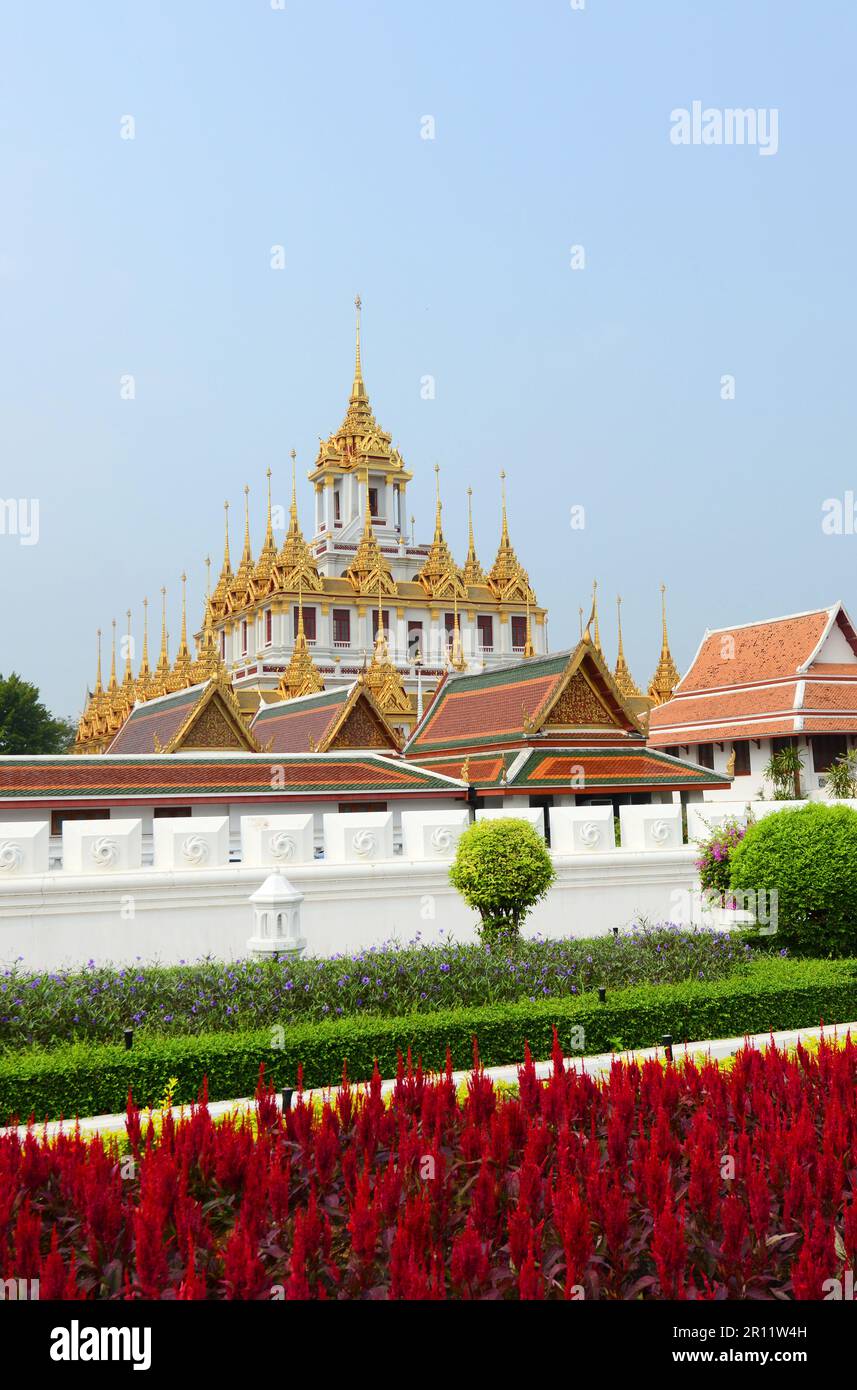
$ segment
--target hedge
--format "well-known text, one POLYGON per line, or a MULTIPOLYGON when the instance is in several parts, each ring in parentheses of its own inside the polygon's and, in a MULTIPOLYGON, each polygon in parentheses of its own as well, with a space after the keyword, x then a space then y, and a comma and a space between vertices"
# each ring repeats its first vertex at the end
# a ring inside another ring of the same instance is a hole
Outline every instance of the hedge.
POLYGON ((744 973, 715 982, 639 986, 609 993, 603 1005, 594 994, 390 1018, 364 1017, 284 1028, 281 1048, 273 1045, 272 1030, 140 1039, 129 1052, 121 1045, 74 1045, 0 1055, 0 1116, 43 1119, 123 1111, 129 1087, 140 1105, 158 1105, 170 1077, 177 1077, 173 1103, 191 1102, 206 1075, 210 1100, 227 1099, 253 1094, 261 1062, 278 1088, 294 1085, 298 1063, 303 1062, 306 1087, 337 1084, 346 1058, 352 1080, 369 1077, 376 1057, 383 1077, 395 1076, 399 1052, 410 1049, 430 1069, 443 1067, 448 1044, 456 1068, 470 1065, 473 1036, 477 1037, 481 1060, 488 1066, 522 1061, 526 1041, 537 1059, 550 1055, 553 1025, 567 1051, 577 1030, 583 1028, 586 1054, 655 1045, 668 1032, 676 1043, 849 1021, 857 1019, 857 960, 816 961, 773 958, 752 963, 744 973))

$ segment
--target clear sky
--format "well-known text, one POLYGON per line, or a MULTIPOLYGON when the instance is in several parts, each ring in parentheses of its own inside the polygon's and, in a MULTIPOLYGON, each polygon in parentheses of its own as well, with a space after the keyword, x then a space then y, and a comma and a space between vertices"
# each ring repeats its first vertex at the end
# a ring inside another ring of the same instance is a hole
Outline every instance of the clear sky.
MULTIPOLYGON (((511 536, 550 615, 551 646, 571 645, 595 575, 602 595, 602 637, 611 663, 615 654, 615 592, 622 591, 626 654, 638 684, 648 683, 660 649, 659 582, 667 582, 672 651, 684 670, 704 630, 843 600, 857 609, 857 536, 822 532, 822 502, 854 488, 855 0, 584 0, 431 0, 159 0, 3 1, 0 11, 0 498, 39 501, 38 543, 0 534, 1 666, 36 681, 54 712, 75 715, 94 676, 95 630, 132 607, 139 635, 142 597, 168 587, 174 651, 182 568, 187 568, 192 619, 201 617, 205 552, 221 562, 223 498, 233 501, 233 558, 240 545, 242 485, 251 484, 255 547, 262 541, 265 468, 274 469, 274 501, 287 502, 289 449, 305 471, 344 411, 353 368, 353 295, 362 294, 365 379, 376 414, 416 475, 410 491, 419 539, 432 534, 434 461, 441 463, 447 537, 464 560, 467 484, 473 484, 477 548, 487 568, 499 540, 499 469, 507 469, 511 536), (671 111, 701 105, 777 110, 778 147, 673 144, 671 111), (285 269, 271 269, 271 246, 284 246, 285 269), (571 246, 584 247, 585 268, 571 269, 571 246), (121 378, 134 376, 135 399, 122 399, 121 378), (723 376, 734 376, 734 400, 721 399, 723 376), (573 506, 585 507, 584 529, 570 525, 573 506), (426 375, 436 378, 435 399, 421 398, 426 375), (135 139, 120 138, 130 115, 135 139)), ((311 488, 304 481, 299 498, 305 531, 312 520, 311 488)))

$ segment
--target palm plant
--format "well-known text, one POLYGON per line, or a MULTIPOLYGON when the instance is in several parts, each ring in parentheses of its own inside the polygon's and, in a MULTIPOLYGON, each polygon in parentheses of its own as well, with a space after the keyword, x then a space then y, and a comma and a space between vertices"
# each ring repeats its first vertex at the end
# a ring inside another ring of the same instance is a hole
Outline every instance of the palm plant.
POLYGON ((857 748, 840 756, 827 771, 825 781, 825 789, 832 799, 852 799, 857 797, 857 748))
POLYGON ((775 800, 801 799, 801 789, 800 776, 804 766, 803 756, 797 747, 788 746, 773 753, 763 772, 764 779, 772 784, 775 800))

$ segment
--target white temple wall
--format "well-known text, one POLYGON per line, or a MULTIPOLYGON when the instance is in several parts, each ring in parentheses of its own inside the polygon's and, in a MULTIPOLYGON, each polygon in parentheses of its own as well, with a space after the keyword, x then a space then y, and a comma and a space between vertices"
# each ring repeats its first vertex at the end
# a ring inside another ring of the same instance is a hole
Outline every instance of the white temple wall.
MULTIPOLYGON (((59 871, 28 879, 0 881, 0 967, 22 956, 24 969, 47 970, 88 961, 132 963, 138 959, 173 964, 207 955, 225 959, 244 957, 251 932, 250 897, 271 871, 232 866, 162 872, 145 867, 133 873, 72 876, 59 871)), ((302 893, 301 928, 309 954, 325 956, 383 944, 386 940, 475 941, 476 917, 449 883, 447 863, 405 861, 401 858, 376 864, 337 864, 320 861, 287 869, 289 881, 302 893)), ((524 933, 555 937, 600 935, 643 916, 656 920, 677 920, 692 913, 696 877, 693 848, 670 852, 555 855, 558 881, 527 921, 524 933)))

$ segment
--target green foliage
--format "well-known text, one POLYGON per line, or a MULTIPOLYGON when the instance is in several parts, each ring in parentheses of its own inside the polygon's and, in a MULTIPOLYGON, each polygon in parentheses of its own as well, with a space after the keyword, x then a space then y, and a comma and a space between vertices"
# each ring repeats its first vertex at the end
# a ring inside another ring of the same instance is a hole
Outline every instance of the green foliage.
POLYGON ((24 972, 17 966, 0 974, 0 1051, 79 1040, 117 1042, 128 1025, 138 1033, 171 1035, 246 1030, 274 1023, 283 1025, 370 1014, 385 1016, 579 994, 600 985, 613 987, 722 978, 741 966, 751 954, 734 934, 643 922, 615 938, 520 939, 514 950, 470 944, 387 945, 344 956, 273 962, 220 962, 209 959, 175 967, 94 965, 78 971, 24 972))
POLYGON ((469 905, 478 911, 482 920, 480 934, 484 942, 514 941, 518 936, 521 923, 534 905, 545 896, 556 875, 545 841, 536 829, 524 820, 510 818, 474 822, 459 838, 455 860, 450 870, 450 880, 469 905))
POLYGON ((793 961, 769 957, 722 981, 664 986, 647 985, 610 993, 602 1006, 593 995, 456 1010, 397 1018, 359 1018, 252 1032, 142 1039, 128 1052, 120 1045, 76 1045, 0 1056, 0 1121, 12 1115, 38 1118, 122 1112, 130 1086, 138 1103, 157 1107, 170 1083, 175 1104, 191 1102, 206 1075, 211 1100, 253 1095, 261 1062, 278 1087, 294 1085, 300 1062, 308 1088, 337 1084, 345 1059, 352 1080, 367 1079, 376 1057, 382 1076, 395 1076, 399 1052, 409 1049, 430 1069, 442 1069, 449 1045, 454 1065, 465 1069, 470 1063, 474 1035, 485 1066, 521 1062, 527 1041, 536 1057, 550 1056, 553 1024, 568 1054, 580 1049, 580 1029, 585 1053, 655 1045, 667 1031, 679 1042, 847 1021, 857 1016, 857 961, 793 961))
POLYGON ((833 799, 852 799, 857 797, 857 748, 845 754, 840 756, 831 766, 825 775, 825 792, 833 799))
POLYGON ((40 701, 38 688, 13 673, 7 677, 0 676, 0 755, 27 754, 34 755, 62 753, 67 750, 75 737, 75 725, 67 720, 54 718, 40 701))
POLYGON ((852 808, 814 803, 801 808, 774 813, 750 827, 742 843, 732 852, 730 886, 744 895, 740 903, 752 906, 751 894, 775 894, 777 940, 784 946, 810 956, 845 956, 857 953, 857 813, 852 808))
POLYGON ((763 771, 763 778, 772 784, 774 800, 801 799, 800 775, 804 766, 803 756, 800 750, 793 746, 788 746, 773 754, 763 771))

